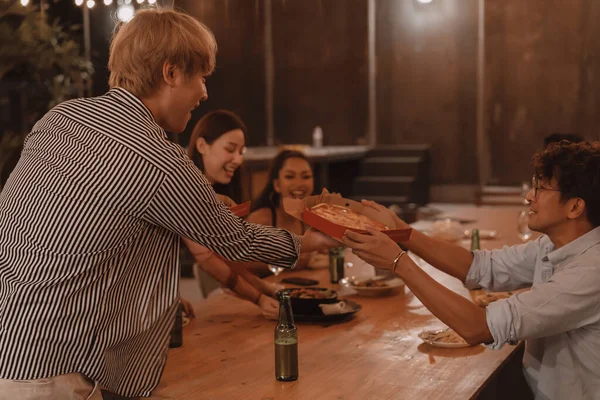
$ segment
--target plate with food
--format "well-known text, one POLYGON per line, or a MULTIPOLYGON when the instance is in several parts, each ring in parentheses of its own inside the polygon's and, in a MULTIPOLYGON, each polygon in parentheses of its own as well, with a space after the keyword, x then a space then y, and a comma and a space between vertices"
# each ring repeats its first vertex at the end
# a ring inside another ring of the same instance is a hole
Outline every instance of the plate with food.
POLYGON ((473 302, 477 305, 481 307, 487 307, 491 303, 502 299, 506 299, 518 293, 521 293, 530 289, 528 288, 521 289, 512 291, 500 292, 486 292, 478 294, 473 295, 473 302))
POLYGON ((319 306, 319 304, 329 304, 338 302, 337 293, 335 290, 317 287, 305 287, 301 288, 298 287, 289 289, 290 293, 291 303, 294 314, 300 314, 304 315, 311 314, 317 314, 323 315, 319 306))
POLYGON ((461 337, 454 331, 450 328, 444 328, 446 329, 430 330, 421 332, 418 336, 424 342, 428 344, 436 347, 445 348, 462 348, 471 346, 461 337))
MULTIPOLYGON (((297 313, 294 310, 294 320, 297 322, 328 323, 327 324, 345 321, 362 309, 361 305, 350 300, 344 300, 343 302, 345 306, 339 313, 324 313, 321 306, 319 312, 307 314, 297 313)), ((334 307, 334 304, 329 305, 334 307)))
POLYGON ((399 278, 392 278, 381 276, 375 276, 366 278, 364 277, 351 277, 343 278, 342 284, 347 287, 351 288, 356 291, 358 295, 371 297, 391 295, 401 292, 404 286, 404 282, 399 278))

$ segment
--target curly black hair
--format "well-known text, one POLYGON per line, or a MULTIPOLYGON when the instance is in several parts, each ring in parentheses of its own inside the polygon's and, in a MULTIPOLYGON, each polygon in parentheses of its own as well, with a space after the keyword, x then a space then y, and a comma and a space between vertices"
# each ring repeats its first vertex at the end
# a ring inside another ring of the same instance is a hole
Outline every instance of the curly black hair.
POLYGON ((574 143, 564 140, 556 143, 552 143, 543 151, 537 153, 533 156, 532 163, 536 176, 541 179, 555 179, 561 194, 561 198, 563 202, 573 198, 582 198, 585 202, 586 214, 587 218, 594 227, 600 226, 600 141, 586 141, 574 143))

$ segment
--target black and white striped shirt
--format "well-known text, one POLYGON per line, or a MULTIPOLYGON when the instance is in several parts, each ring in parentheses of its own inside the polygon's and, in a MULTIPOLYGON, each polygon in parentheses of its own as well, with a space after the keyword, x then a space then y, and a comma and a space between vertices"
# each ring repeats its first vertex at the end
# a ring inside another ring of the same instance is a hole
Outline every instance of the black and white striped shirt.
POLYGON ((287 267, 295 265, 300 249, 300 239, 285 231, 246 223, 233 215, 216 198, 211 186, 179 146, 171 143, 141 101, 126 90, 117 88, 100 97, 68 101, 54 108, 39 121, 26 139, 21 158, 0 195, 0 379, 36 379, 74 372, 82 373, 99 382, 108 389, 123 396, 148 396, 158 384, 166 359, 168 342, 178 297, 178 256, 180 235, 207 247, 228 259, 246 261, 263 261, 287 267))

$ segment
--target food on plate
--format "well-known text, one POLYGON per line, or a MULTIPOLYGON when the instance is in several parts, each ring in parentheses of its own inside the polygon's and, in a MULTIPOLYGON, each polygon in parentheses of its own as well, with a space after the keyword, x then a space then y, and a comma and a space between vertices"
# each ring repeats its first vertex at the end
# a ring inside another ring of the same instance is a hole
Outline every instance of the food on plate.
POLYGON ((321 203, 312 207, 311 211, 315 214, 336 224, 351 228, 364 230, 368 227, 370 227, 381 230, 386 230, 390 229, 383 224, 371 218, 356 212, 346 207, 338 205, 326 203, 321 203))
POLYGON ((333 290, 328 290, 305 288, 300 288, 296 289, 290 289, 290 295, 292 298, 311 299, 318 299, 335 298, 336 294, 333 290))
POLYGON ((367 280, 354 281, 352 282, 353 286, 358 287, 388 287, 387 283, 382 280, 378 279, 379 280, 371 279, 365 279, 367 280))
POLYGON ((506 299, 510 297, 517 292, 511 291, 506 292, 488 292, 478 295, 474 296, 474 303, 481 307, 485 307, 491 303, 501 299, 506 299))
POLYGON ((454 331, 449 328, 443 330, 429 331, 422 332, 419 336, 424 341, 432 343, 455 344, 467 344, 467 342, 454 331))

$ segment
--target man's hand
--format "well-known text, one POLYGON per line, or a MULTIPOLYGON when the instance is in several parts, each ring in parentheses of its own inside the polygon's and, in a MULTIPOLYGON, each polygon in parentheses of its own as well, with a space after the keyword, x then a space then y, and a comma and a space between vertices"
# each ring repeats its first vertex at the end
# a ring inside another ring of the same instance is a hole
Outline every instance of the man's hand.
POLYGON ((385 269, 391 269, 393 265, 393 261, 401 251, 400 247, 388 236, 377 229, 367 228, 368 234, 363 234, 347 230, 344 235, 343 239, 343 243, 347 246, 353 249, 353 253, 366 262, 378 268, 385 269))
POLYGON ((276 320, 278 316, 279 306, 278 301, 272 298, 265 295, 261 295, 258 301, 258 304, 264 317, 268 319, 276 320))
POLYGON ((304 253, 326 249, 338 247, 342 244, 339 241, 328 236, 310 227, 304 234, 301 238, 302 240, 302 247, 301 252, 304 253))
POLYGON ((181 302, 183 308, 183 312, 190 318, 194 318, 195 317, 195 313, 193 308, 190 302, 182 298, 180 298, 180 302, 181 302))

